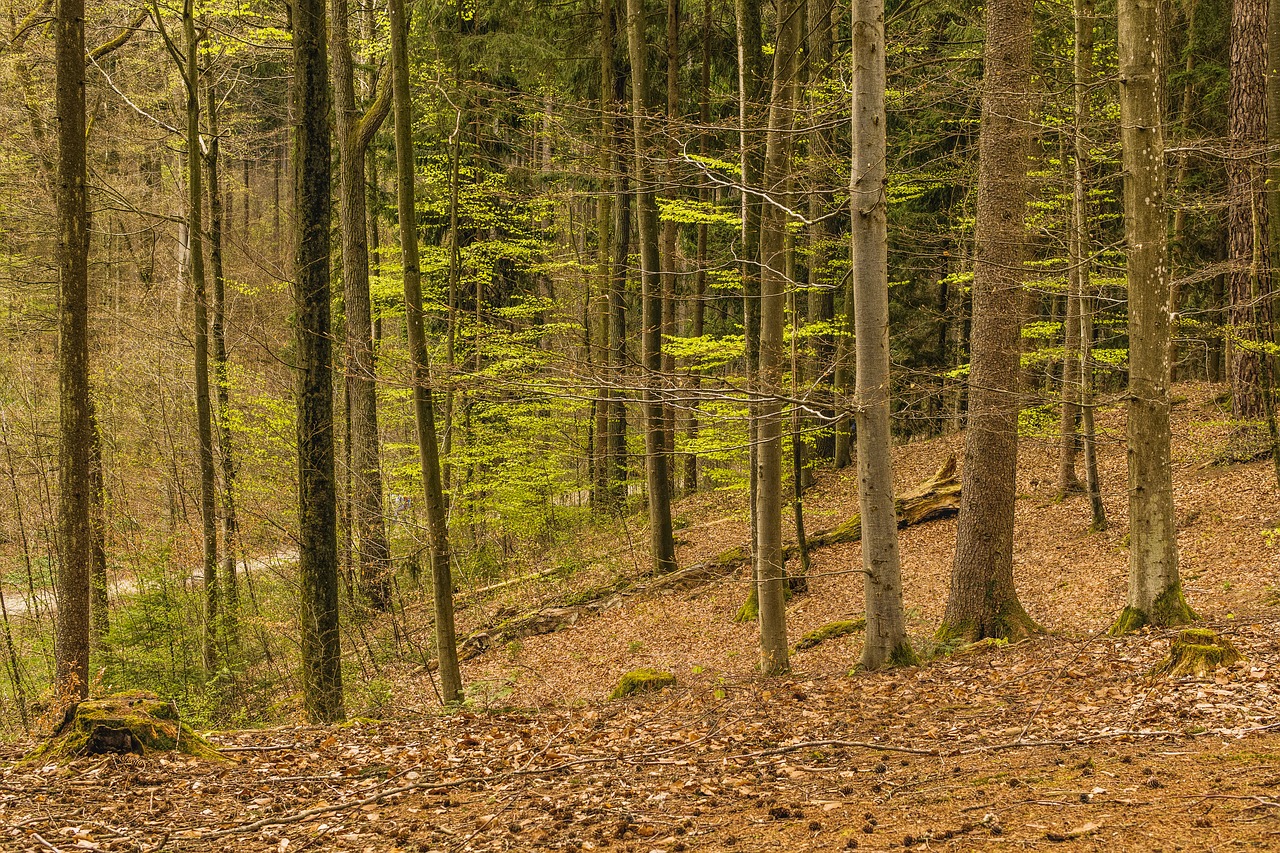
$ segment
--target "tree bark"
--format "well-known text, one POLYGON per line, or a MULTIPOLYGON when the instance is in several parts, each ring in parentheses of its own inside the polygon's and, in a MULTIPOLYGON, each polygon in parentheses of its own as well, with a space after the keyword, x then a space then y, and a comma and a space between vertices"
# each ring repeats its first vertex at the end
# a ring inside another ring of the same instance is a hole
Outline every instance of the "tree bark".
POLYGON ((197 429, 197 453, 200 475, 200 506, 203 540, 204 620, 203 633, 203 663, 207 675, 212 676, 219 668, 220 596, 218 586, 218 547, 215 469, 208 357, 209 349, 208 293, 205 279, 202 170, 202 155, 199 126, 200 116, 200 70, 198 64, 198 48, 204 32, 197 32, 193 0, 184 0, 182 17, 184 30, 186 102, 186 157, 188 201, 188 264, 194 313, 194 376, 197 429))
POLYGON ((420 464, 424 487, 428 531, 432 550, 433 601, 442 699, 447 705, 462 699, 462 684, 457 655, 451 568, 452 562, 438 447, 423 315, 415 202, 415 179, 411 129, 412 125, 407 46, 407 22, 403 0, 388 0, 397 174, 397 199, 400 226, 407 328, 412 369, 413 392, 420 464))
POLYGON ((646 472, 653 569, 660 575, 676 568, 670 508, 669 452, 665 419, 661 400, 662 368, 661 340, 663 315, 659 245, 660 236, 654 185, 645 144, 650 130, 647 118, 648 102, 647 44, 645 29, 645 0, 627 0, 629 53, 631 59, 635 192, 639 231, 642 291, 642 359, 645 371, 644 394, 646 429, 646 472))
MULTIPOLYGON (((761 237, 759 395, 756 405, 757 465, 756 521, 758 556, 758 588, 762 675, 779 675, 789 669, 784 592, 784 565, 781 543, 784 366, 782 352, 785 323, 785 255, 786 217, 776 203, 765 203, 761 217, 761 237)), ((795 0, 782 0, 779 4, 762 188, 776 202, 784 202, 789 175, 790 137, 795 99, 795 60, 800 49, 801 5, 795 0)))
POLYGON ((385 611, 391 607, 391 559, 385 524, 380 466, 380 441, 377 410, 376 371, 370 290, 366 192, 364 181, 367 148, 390 108, 389 87, 384 86, 367 113, 361 114, 356 105, 354 69, 349 32, 349 8, 347 0, 332 0, 332 45, 336 125, 339 150, 339 231, 342 243, 345 326, 345 375, 348 405, 351 490, 350 529, 354 544, 356 571, 361 596, 374 610, 385 611))
POLYGON ((330 102, 326 46, 326 16, 324 0, 295 0, 292 7, 294 78, 293 88, 294 142, 294 280, 297 358, 297 413, 301 643, 304 710, 312 722, 333 722, 344 717, 341 656, 336 526, 336 497, 331 360, 330 275, 331 174, 328 119, 330 102))
POLYGON ((906 635, 891 458, 890 391, 886 141, 884 0, 853 0, 853 102, 851 198, 851 272, 855 287, 857 368, 856 393, 858 490, 862 530, 862 557, 867 627, 860 665, 870 669, 918 662, 906 635))
POLYGON ((1120 83, 1121 134, 1129 296, 1129 405, 1127 431, 1130 531, 1128 604, 1111 630, 1115 636, 1148 624, 1163 625, 1181 624, 1194 617, 1183 596, 1179 580, 1170 455, 1170 398, 1172 320, 1170 308, 1166 211, 1164 201, 1166 174, 1163 134, 1161 28, 1158 0, 1119 0, 1118 60, 1120 83))
POLYGON ((1235 0, 1232 4, 1231 72, 1229 126, 1231 156, 1228 160, 1228 181, 1229 281, 1231 300, 1228 340, 1231 350, 1232 414, 1238 420, 1258 420, 1263 416, 1262 363, 1259 342, 1264 341, 1271 321, 1271 286, 1269 265, 1261 265, 1255 277, 1253 263, 1255 238, 1268 247, 1266 168, 1267 119, 1266 84, 1267 52, 1267 0, 1235 0))
POLYGON ((1018 438, 1020 324, 1024 290, 1022 286, 1025 245, 1026 175, 1028 153, 1032 26, 1031 0, 992 0, 987 4, 975 241, 971 361, 967 431, 965 435, 962 498, 950 590, 941 635, 975 640, 987 637, 1018 638, 1036 629, 1017 598, 1013 577, 1013 544, 1018 438))

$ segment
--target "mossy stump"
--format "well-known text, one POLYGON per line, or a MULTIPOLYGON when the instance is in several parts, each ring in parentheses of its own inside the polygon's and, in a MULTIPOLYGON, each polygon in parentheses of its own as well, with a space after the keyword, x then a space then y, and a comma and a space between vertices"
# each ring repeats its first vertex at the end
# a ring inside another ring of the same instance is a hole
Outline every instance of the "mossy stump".
POLYGON ((677 682, 673 673, 658 670, 642 668, 624 674, 610 696, 611 699, 617 699, 637 693, 658 691, 673 685, 677 682))
POLYGON ((854 620, 843 620, 830 623, 806 634, 798 641, 795 647, 796 652, 814 648, 828 640, 852 634, 865 629, 866 625, 865 617, 854 620))
POLYGON ((1152 675, 1174 678, 1189 675, 1205 677, 1219 667, 1229 666, 1241 660, 1242 656, 1228 640, 1209 629, 1201 628, 1184 629, 1171 645, 1169 656, 1152 670, 1152 675))
POLYGON ((65 760, 93 755, 130 753, 144 756, 158 752, 174 751, 206 759, 225 760, 212 745, 181 721, 173 703, 146 691, 129 691, 97 699, 80 701, 67 709, 62 722, 50 737, 28 756, 28 761, 65 760))

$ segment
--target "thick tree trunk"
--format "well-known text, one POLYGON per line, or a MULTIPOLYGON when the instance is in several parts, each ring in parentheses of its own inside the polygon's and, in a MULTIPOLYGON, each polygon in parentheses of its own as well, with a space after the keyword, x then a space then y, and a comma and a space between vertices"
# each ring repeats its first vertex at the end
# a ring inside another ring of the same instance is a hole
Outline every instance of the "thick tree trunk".
POLYGON ((891 458, 889 329, 885 81, 884 0, 855 0, 853 7, 853 105, 851 201, 851 272, 855 287, 857 368, 856 386, 858 491, 862 528, 862 558, 867 626, 860 664, 869 669, 917 662, 906 635, 891 458))
POLYGON ((387 114, 389 103, 385 87, 367 114, 361 115, 356 106, 354 71, 348 24, 349 10, 347 0, 332 0, 332 21, 335 110, 339 156, 339 231, 342 243, 345 326, 345 377, 348 403, 351 492, 350 528, 355 548, 356 573, 361 596, 375 609, 385 611, 391 607, 391 561, 383 505, 376 386, 376 358, 374 350, 370 290, 366 190, 364 184, 366 153, 369 142, 387 114))
POLYGON ((1183 598, 1178 572, 1178 555, 1174 522, 1170 448, 1171 321, 1166 213, 1164 203, 1166 177, 1160 84, 1162 70, 1160 18, 1158 0, 1119 0, 1118 54, 1120 82, 1121 134, 1129 296, 1129 406, 1127 430, 1130 531, 1130 564, 1128 604, 1111 630, 1118 635, 1147 624, 1164 625, 1181 624, 1195 617, 1183 598))
POLYGON ((183 19, 185 49, 186 115, 186 134, 189 271, 194 312, 194 346, 195 392, 203 549, 204 609, 203 657, 206 674, 211 675, 219 668, 220 597, 218 586, 218 547, 215 470, 208 358, 209 343, 208 296, 204 270, 203 223, 202 155, 199 129, 200 99, 198 55, 199 41, 195 24, 193 0, 184 0, 183 19))
POLYGON ((1267 117, 1266 104, 1267 0, 1234 0, 1232 7, 1231 70, 1229 117, 1231 156, 1228 161, 1228 184, 1229 276, 1231 300, 1229 335, 1233 417, 1240 420, 1257 420, 1263 416, 1262 359, 1257 342, 1264 340, 1271 321, 1271 286, 1269 265, 1260 265, 1255 276, 1253 263, 1255 239, 1268 248, 1266 170, 1267 117))
POLYGON ((964 453, 962 501, 949 598, 940 634, 977 640, 985 637, 1018 638, 1036 629, 1018 600, 1013 578, 1013 545, 1016 478, 1020 327, 1022 305, 1031 60, 1031 0, 993 0, 987 4, 975 245, 969 410, 964 453))
POLYGON ((394 121, 397 173, 397 198, 400 225, 406 311, 420 464, 424 487, 428 533, 431 541, 434 614, 442 700, 447 704, 462 700, 462 685, 457 656, 451 568, 452 562, 437 439, 431 381, 428 367, 421 288, 415 202, 415 179, 411 129, 412 125, 407 46, 407 23, 403 0, 388 0, 393 83, 394 121))
POLYGON ((650 131, 646 117, 648 102, 647 44, 645 30, 645 0, 628 0, 628 38, 632 75, 632 105, 637 214, 638 218, 642 285, 642 359, 645 370, 646 470, 653 569, 661 575, 676 568, 670 508, 669 452, 666 423, 660 391, 663 384, 661 342, 663 315, 659 245, 660 237, 655 192, 646 145, 650 131))
MULTIPOLYGON (((756 418, 758 436, 756 514, 758 558, 758 588, 762 675, 776 675, 789 670, 784 592, 784 566, 781 543, 783 398, 784 392, 782 351, 785 323, 785 267, 786 217, 776 204, 765 203, 761 218, 760 350, 756 418)), ((782 0, 779 5, 763 181, 763 190, 777 202, 784 202, 789 178, 790 137, 795 99, 795 63, 800 47, 801 21, 796 0, 782 0)))
POLYGON ((294 273, 297 361, 297 413, 301 643, 304 711, 312 722, 333 722, 344 717, 336 530, 336 499, 331 359, 330 284, 331 169, 328 118, 330 103, 326 45, 326 17, 324 0, 295 0, 293 7, 294 198, 295 202, 294 273))

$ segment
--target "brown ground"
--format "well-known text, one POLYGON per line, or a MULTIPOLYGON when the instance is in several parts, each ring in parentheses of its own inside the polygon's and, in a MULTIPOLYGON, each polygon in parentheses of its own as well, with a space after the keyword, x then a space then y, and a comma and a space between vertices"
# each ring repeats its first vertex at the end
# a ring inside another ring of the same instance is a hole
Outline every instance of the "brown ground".
MULTIPOLYGON (((1269 463, 1204 468, 1225 439, 1210 388, 1190 385, 1175 412, 1175 483, 1184 581, 1191 604, 1246 655, 1245 661, 1209 680, 1157 680, 1146 675, 1170 645, 1168 631, 1111 640, 1104 630, 1123 604, 1126 575, 1123 426, 1116 411, 1104 416, 1103 473, 1112 528, 1092 535, 1083 498, 1054 501, 1055 449, 1049 441, 1025 441, 1020 466, 1017 568, 1021 598, 1048 634, 1017 646, 985 648, 902 671, 848 676, 860 639, 855 635, 794 655, 792 678, 765 682, 754 677, 755 627, 730 621, 746 590, 741 579, 662 599, 636 600, 599 618, 492 652, 463 669, 474 696, 472 709, 448 717, 432 715, 421 674, 407 673, 395 693, 395 720, 328 729, 299 727, 215 735, 239 761, 220 768, 186 760, 101 758, 62 768, 0 764, 0 848, 23 850, 357 850, 602 849, 635 851, 884 849, 995 850, 1032 847, 1113 850, 1280 849, 1280 638, 1280 542, 1268 532, 1280 525, 1280 509, 1269 463), (679 687, 639 699, 605 700, 620 674, 642 665, 671 669, 679 687)), ((944 520, 907 531, 902 537, 906 597, 913 634, 922 648, 942 615, 955 524, 944 520)), ((813 591, 788 607, 791 637, 861 610, 857 545, 815 553, 813 591)), ((742 503, 711 495, 682 503, 685 564, 745 539, 742 503)), ((828 527, 853 510, 852 476, 825 478, 808 502, 810 527, 828 527)), ((897 468, 903 485, 923 480, 959 443, 953 438, 901 447, 897 468)), ((594 570, 602 579, 636 559, 644 531, 631 530, 636 552, 622 535, 601 533, 574 546, 579 554, 610 550, 613 556, 594 570)), ((555 596, 555 583, 504 595, 507 605, 555 596)), ((463 621, 477 624, 503 601, 464 610, 463 621)))

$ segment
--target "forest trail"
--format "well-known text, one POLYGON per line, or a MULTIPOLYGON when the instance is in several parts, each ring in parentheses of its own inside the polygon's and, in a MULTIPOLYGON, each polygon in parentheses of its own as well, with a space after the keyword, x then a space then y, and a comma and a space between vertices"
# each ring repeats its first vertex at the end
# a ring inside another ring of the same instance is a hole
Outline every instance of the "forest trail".
MULTIPOLYGON (((10 586, 8 590, 0 583, 0 600, 7 615, 14 618, 27 616, 33 612, 52 613, 57 607, 53 588, 37 588, 33 594, 29 591, 10 586)), ((237 563, 237 575, 242 575, 276 569, 288 563, 296 562, 298 555, 296 547, 291 546, 282 548, 268 554, 244 558, 237 563)), ((122 577, 117 574, 110 578, 109 595, 112 600, 118 597, 128 597, 136 595, 140 588, 136 578, 122 577)), ((203 585, 203 572, 197 566, 185 580, 192 586, 203 585)))
MULTIPOLYGON (((1175 406, 1175 484, 1184 584, 1193 607, 1243 652, 1245 660, 1206 679, 1152 677, 1176 632, 1160 630, 1111 639, 1104 631, 1125 600, 1124 413, 1111 408, 1100 417, 1102 469, 1111 528, 1092 534, 1084 497, 1054 497, 1055 446, 1050 439, 1025 438, 1019 470, 1017 577, 1022 601, 1047 633, 1016 645, 985 644, 905 670, 850 674, 861 636, 845 636, 793 655, 791 676, 766 681, 755 675, 756 626, 731 621, 746 590, 742 575, 694 590, 633 600, 556 632, 500 646, 463 666, 470 696, 465 710, 441 716, 425 668, 406 664, 367 674, 387 688, 380 704, 352 685, 344 727, 293 726, 212 734, 234 760, 222 767, 176 758, 99 757, 63 768, 0 764, 0 849, 465 851, 470 850, 758 851, 825 850, 1131 850, 1280 849, 1280 520, 1269 463, 1206 467, 1225 439, 1212 387, 1182 386, 1175 406), (647 665, 672 671, 678 684, 660 693, 619 700, 606 699, 622 673, 647 665)), ((902 531, 904 580, 912 640, 925 652, 945 601, 955 522, 944 519, 902 531)), ((857 543, 816 551, 810 593, 789 602, 791 639, 861 609, 857 543)), ((737 497, 705 493, 676 507, 691 520, 679 556, 685 566, 741 543, 745 524, 737 497)), ((461 611, 464 628, 482 626, 505 609, 558 600, 617 569, 612 565, 506 587, 461 611)), ((808 504, 814 528, 848 515, 856 503, 852 473, 824 475, 808 504)), ((899 485, 919 483, 958 447, 958 435, 896 448, 899 485)), ((586 534, 571 545, 581 555, 599 544, 586 534)), ((19 744, 0 757, 18 759, 19 744)))

